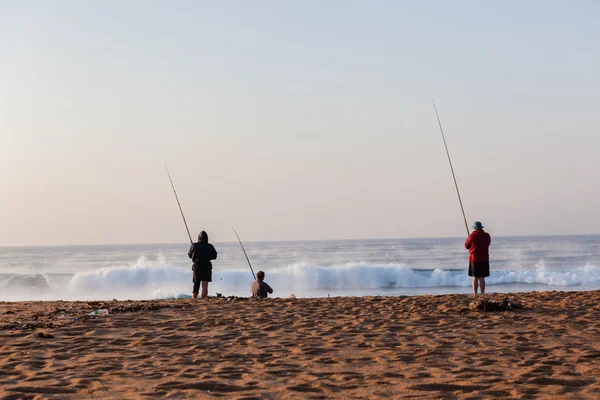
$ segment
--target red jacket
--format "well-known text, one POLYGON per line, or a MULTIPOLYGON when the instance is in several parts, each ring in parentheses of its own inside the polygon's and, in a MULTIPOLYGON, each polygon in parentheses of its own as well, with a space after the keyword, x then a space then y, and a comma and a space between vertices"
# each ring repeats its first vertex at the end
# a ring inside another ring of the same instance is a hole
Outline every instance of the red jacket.
POLYGON ((465 243, 465 248, 469 250, 470 255, 469 257, 469 261, 474 262, 489 262, 489 248, 491 241, 490 235, 482 230, 476 230, 470 234, 465 243))

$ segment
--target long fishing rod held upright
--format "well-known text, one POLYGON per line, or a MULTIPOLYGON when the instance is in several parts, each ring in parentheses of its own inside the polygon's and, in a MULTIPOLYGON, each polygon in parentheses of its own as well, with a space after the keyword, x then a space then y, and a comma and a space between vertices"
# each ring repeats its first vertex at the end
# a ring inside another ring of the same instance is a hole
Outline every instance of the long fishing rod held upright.
POLYGON ((256 278, 256 277, 252 268, 251 264, 244 247, 241 240, 239 236, 233 227, 230 228, 234 231, 234 232, 236 236, 237 237, 243 251, 248 263, 252 273, 252 274, 255 280, 256 278))
POLYGON ((190 242, 191 243, 193 243, 189 229, 180 203, 177 194, 172 180, 167 167, 165 164, 165 168, 167 173, 178 205, 183 219, 190 242))
POLYGON ((454 171, 447 144, 445 138, 442 126, 437 109, 436 105, 434 100, 432 99, 433 104, 442 137, 450 166, 455 186, 460 205, 464 220, 465 226, 467 232, 467 236, 470 234, 466 217, 459 189, 454 171))

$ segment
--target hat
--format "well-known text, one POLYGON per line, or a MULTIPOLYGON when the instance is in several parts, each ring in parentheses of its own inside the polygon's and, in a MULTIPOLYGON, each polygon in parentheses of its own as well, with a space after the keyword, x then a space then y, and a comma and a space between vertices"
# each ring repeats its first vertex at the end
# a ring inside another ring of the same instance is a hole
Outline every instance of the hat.
POLYGON ((475 230, 480 230, 484 228, 481 222, 479 221, 475 221, 473 224, 472 228, 475 230))

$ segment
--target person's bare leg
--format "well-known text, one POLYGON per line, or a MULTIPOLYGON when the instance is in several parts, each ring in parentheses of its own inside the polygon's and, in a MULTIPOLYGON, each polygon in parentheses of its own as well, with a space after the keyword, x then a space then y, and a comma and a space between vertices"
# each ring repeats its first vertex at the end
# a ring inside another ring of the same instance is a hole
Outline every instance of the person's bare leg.
POLYGON ((474 295, 477 295, 478 285, 478 278, 474 277, 473 278, 472 283, 473 291, 474 295))
POLYGON ((478 278, 479 280, 479 284, 481 293, 484 294, 485 292, 485 278, 478 278))
POLYGON ((192 295, 192 296, 195 300, 196 298, 197 300, 198 294, 197 292, 193 292, 192 295))
POLYGON ((201 282, 202 288, 202 298, 204 299, 208 297, 208 286, 209 282, 207 281, 203 281, 201 282))

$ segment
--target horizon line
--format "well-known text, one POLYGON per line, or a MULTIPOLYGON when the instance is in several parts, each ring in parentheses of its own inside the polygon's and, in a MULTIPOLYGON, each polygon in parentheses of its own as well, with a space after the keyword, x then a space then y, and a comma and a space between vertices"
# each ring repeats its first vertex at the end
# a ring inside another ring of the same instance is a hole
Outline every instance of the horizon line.
MULTIPOLYGON (((435 237, 391 237, 369 238, 355 238, 333 239, 301 239, 279 240, 249 240, 245 243, 282 243, 305 242, 328 242, 351 241, 403 240, 423 240, 446 239, 462 239, 464 236, 439 236, 435 237)), ((92 247, 115 246, 141 246, 164 245, 183 245, 183 242, 149 242, 147 243, 111 243, 89 244, 51 244, 29 245, 0 245, 0 249, 17 248, 56 247, 92 247)), ((494 237, 500 238, 551 237, 560 237, 600 236, 600 233, 585 233, 581 234, 533 234, 503 235, 495 235, 494 237)), ((238 244, 238 241, 216 241, 212 243, 225 244, 238 244)))

